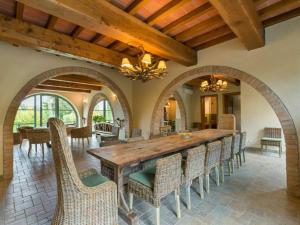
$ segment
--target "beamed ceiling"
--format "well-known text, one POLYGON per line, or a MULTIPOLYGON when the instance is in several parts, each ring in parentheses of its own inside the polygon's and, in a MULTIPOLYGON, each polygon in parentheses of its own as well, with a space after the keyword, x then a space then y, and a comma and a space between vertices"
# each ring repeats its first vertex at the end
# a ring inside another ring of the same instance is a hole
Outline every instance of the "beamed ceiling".
POLYGON ((300 0, 197 0, 52 0, 0 0, 0 40, 6 41, 15 45, 27 46, 35 49, 91 62, 116 66, 120 64, 123 57, 129 57, 133 62, 139 51, 137 47, 143 46, 145 50, 159 57, 177 62, 188 67, 197 63, 197 51, 237 37, 245 48, 249 50, 264 46, 264 28, 280 22, 300 15, 300 0))

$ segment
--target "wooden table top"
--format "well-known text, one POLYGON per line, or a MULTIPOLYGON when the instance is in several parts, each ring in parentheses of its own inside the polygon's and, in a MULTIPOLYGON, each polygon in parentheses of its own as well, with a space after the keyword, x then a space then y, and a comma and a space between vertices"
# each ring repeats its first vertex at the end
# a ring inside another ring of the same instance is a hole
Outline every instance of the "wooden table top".
POLYGON ((109 146, 93 149, 86 151, 93 156, 99 159, 110 163, 116 166, 120 167, 124 167, 132 164, 151 159, 170 153, 182 150, 202 144, 216 140, 234 133, 230 130, 210 129, 192 132, 192 137, 189 139, 184 139, 179 135, 175 135, 163 137, 142 141, 132 143, 120 144, 109 146))

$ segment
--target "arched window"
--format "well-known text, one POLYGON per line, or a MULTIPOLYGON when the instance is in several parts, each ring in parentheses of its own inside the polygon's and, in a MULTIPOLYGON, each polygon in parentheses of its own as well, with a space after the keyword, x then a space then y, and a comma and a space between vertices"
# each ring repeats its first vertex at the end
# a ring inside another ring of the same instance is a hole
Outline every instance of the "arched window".
POLYGON ((102 122, 108 122, 113 123, 113 116, 110 104, 109 103, 107 100, 101 100, 95 107, 93 113, 93 118, 96 115, 102 116, 104 121, 102 122))
POLYGON ((67 125, 78 125, 78 116, 76 111, 72 105, 65 99, 59 96, 51 94, 36 94, 28 97, 24 99, 20 105, 15 118, 14 125, 14 131, 16 131, 18 127, 22 126, 45 127, 47 126, 47 122, 50 117, 55 117, 60 119, 67 125))

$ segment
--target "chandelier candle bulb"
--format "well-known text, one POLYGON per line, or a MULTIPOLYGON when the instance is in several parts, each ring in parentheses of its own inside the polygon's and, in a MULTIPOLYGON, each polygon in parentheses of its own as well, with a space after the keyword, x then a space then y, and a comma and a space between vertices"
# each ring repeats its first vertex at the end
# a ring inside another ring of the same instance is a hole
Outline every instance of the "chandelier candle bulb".
POLYGON ((150 65, 152 63, 151 59, 151 55, 149 54, 145 54, 142 59, 142 62, 147 65, 150 65))

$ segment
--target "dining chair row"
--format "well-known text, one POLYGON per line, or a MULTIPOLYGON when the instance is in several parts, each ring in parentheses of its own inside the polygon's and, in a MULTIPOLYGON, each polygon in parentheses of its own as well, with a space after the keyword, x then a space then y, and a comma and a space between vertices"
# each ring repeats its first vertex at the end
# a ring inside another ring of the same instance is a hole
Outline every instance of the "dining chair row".
POLYGON ((177 217, 181 218, 180 203, 180 187, 184 186, 186 190, 187 201, 186 204, 188 209, 192 208, 191 199, 191 187, 193 180, 198 179, 199 181, 199 195, 202 200, 204 197, 204 186, 206 193, 210 193, 210 175, 214 170, 215 174, 215 182, 217 186, 224 182, 224 166, 227 161, 229 175, 233 174, 234 170, 234 166, 235 158, 237 169, 241 164, 241 155, 245 156, 245 145, 246 133, 242 132, 210 143, 191 148, 181 153, 177 153, 157 160, 154 167, 148 167, 144 170, 129 174, 128 186, 129 200, 129 207, 131 211, 133 208, 133 197, 135 196, 143 199, 155 207, 156 215, 156 225, 160 225, 160 211, 161 199, 174 192, 175 193, 176 209, 177 217), (204 184, 204 177, 205 179, 205 187, 204 184))

